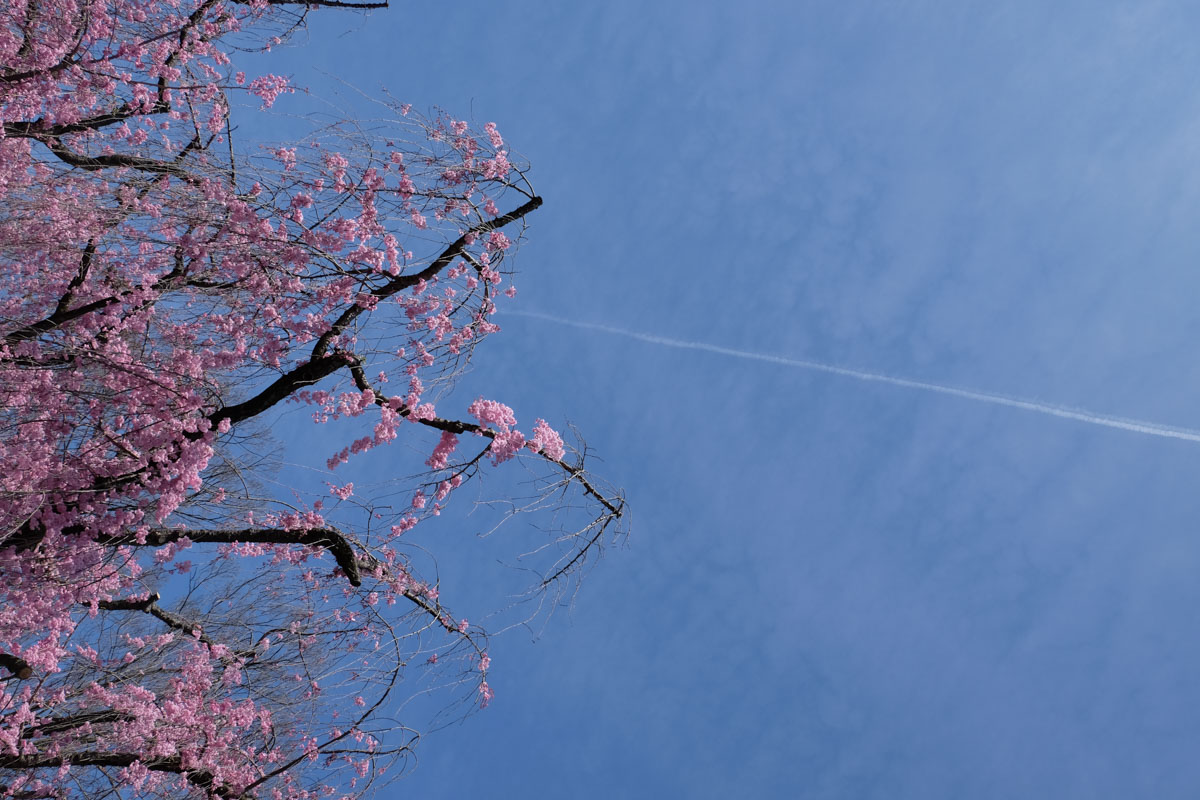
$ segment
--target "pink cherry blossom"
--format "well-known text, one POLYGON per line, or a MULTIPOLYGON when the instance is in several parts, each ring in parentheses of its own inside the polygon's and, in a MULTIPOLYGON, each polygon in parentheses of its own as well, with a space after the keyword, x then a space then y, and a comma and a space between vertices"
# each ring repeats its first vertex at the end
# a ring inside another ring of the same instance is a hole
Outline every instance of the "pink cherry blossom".
POLYGON ((515 543, 516 552, 547 553, 533 592, 568 591, 588 553, 620 526, 623 500, 578 465, 563 465, 563 438, 540 418, 527 438, 510 406, 479 396, 459 420, 447 390, 496 325, 491 319, 527 219, 542 202, 492 122, 479 129, 439 112, 428 119, 399 103, 379 126, 334 123, 258 149, 230 139, 252 93, 266 109, 294 90, 286 78, 236 69, 243 49, 270 50, 297 21, 334 10, 226 0, 42 0, 0 7, 0 410, 0 795, 18 797, 252 797, 308 800, 367 785, 410 744, 387 720, 407 671, 428 656, 430 673, 476 676, 464 696, 490 703, 486 634, 451 611, 456 601, 427 576, 443 509, 461 501, 461 487, 508 461, 522 461, 546 490, 533 507, 578 517, 580 535, 547 548, 515 543), (319 475, 310 485, 281 486, 264 441, 284 412, 299 405, 319 430, 291 445, 319 475), (414 478, 380 473, 372 452, 398 442, 397 458, 415 451, 414 478), (353 463, 371 477, 335 483, 320 472, 353 463))

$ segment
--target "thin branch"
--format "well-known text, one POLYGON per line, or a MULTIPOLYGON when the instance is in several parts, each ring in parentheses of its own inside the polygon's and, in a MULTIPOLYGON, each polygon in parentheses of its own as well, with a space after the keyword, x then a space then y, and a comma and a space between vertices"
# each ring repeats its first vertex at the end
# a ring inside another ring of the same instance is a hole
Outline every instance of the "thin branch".
MULTIPOLYGON (((545 460, 556 465, 570 475, 568 479, 577 482, 587 494, 598 500, 612 517, 621 517, 624 512, 624 501, 620 498, 610 499, 596 488, 588 479, 581 465, 572 465, 563 460, 553 458, 543 452, 537 453, 545 460)), ((427 427, 456 434, 476 433, 494 440, 495 432, 474 423, 435 417, 416 420, 427 427)), ((389 405, 392 400, 369 383, 360 364, 357 362, 349 366, 356 385, 361 390, 371 390, 375 397, 375 404, 380 406, 389 405)), ((412 410, 406 405, 402 405, 396 413, 403 417, 408 417, 412 410)))

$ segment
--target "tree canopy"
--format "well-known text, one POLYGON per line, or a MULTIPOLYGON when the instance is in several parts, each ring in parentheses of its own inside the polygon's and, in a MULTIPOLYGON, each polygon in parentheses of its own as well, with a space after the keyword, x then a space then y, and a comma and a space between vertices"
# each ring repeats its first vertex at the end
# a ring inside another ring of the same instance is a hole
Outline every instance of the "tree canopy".
POLYGON ((383 96, 377 118, 320 120, 294 141, 270 146, 244 146, 231 117, 245 96, 266 109, 292 87, 276 74, 248 76, 236 66, 240 50, 273 48, 304 22, 316 6, 371 8, 380 4, 132 0, 16 0, 0 10, 0 738, 0 797, 188 796, 304 798, 363 792, 412 746, 417 734, 394 713, 416 678, 437 672, 475 706, 491 699, 486 635, 459 617, 414 562, 405 535, 438 516, 472 479, 509 461, 534 470, 535 494, 512 508, 555 511, 543 542, 529 553, 529 599, 558 597, 622 522, 622 497, 587 474, 582 451, 543 419, 521 428, 511 408, 482 394, 465 408, 444 409, 438 400, 495 324, 497 306, 512 300, 511 260, 541 199, 494 123, 475 126, 441 111, 426 116, 383 96), (307 406, 316 425, 348 418, 356 433, 318 462, 325 471, 401 438, 426 449, 425 473, 390 487, 387 504, 330 480, 326 495, 267 496, 257 490, 264 436, 286 404, 307 406))

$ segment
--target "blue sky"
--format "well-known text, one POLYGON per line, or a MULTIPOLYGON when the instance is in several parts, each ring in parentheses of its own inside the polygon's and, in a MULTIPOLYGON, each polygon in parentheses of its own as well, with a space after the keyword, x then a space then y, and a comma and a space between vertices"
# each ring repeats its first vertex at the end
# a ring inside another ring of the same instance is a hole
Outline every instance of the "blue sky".
MULTIPOLYGON (((466 398, 482 392, 516 407, 519 419, 575 422, 602 459, 595 470, 627 490, 633 535, 591 574, 571 613, 557 616, 537 641, 518 630, 494 641, 494 706, 423 743, 419 766, 391 790, 396 796, 785 798, 1192 797, 1200 785, 1200 556, 1197 446, 957 398, 642 341, 510 314, 462 383, 466 398)), ((333 75, 369 93, 386 85, 399 99, 497 125, 532 165, 532 183, 546 199, 519 259, 517 307, 652 334, 1085 408, 1100 413, 1200 429, 1200 312, 1200 109, 1197 13, 1177 4, 744 2, 464 3, 402 5, 367 16, 314 12, 308 34, 259 63, 327 95, 333 75)), ((444 580, 469 585, 474 572, 451 549, 439 555, 444 580)))

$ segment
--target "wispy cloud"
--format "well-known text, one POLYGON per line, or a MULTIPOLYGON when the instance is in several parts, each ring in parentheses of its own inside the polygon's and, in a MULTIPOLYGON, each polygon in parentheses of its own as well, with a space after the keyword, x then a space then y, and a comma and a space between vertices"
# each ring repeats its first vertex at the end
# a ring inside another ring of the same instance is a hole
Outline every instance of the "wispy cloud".
POLYGON ((597 323, 579 321, 533 311, 505 310, 509 314, 547 321, 580 329, 593 330, 667 347, 702 351, 737 358, 833 374, 864 381, 877 382, 899 387, 925 391, 996 405, 1024 410, 1115 429, 1148 435, 1200 443, 1200 431, 1164 425, 1152 422, 1104 415, 1091 411, 1015 397, 921 381, 813 361, 742 350, 701 342, 676 339, 634 331, 597 323))

